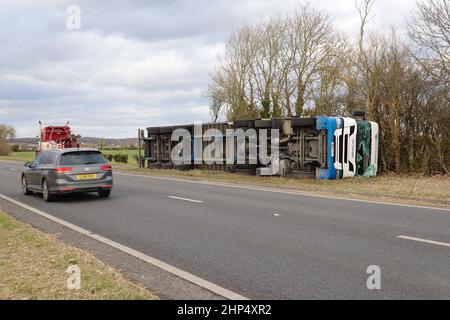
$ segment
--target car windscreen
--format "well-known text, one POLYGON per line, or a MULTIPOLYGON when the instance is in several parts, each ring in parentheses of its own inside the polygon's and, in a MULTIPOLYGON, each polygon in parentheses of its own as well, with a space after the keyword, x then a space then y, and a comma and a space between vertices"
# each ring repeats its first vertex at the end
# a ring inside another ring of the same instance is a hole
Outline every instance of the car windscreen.
POLYGON ((103 164, 107 163, 107 161, 100 152, 92 151, 81 151, 77 152, 66 153, 62 155, 60 161, 60 165, 64 166, 69 165, 84 165, 99 164, 103 164))

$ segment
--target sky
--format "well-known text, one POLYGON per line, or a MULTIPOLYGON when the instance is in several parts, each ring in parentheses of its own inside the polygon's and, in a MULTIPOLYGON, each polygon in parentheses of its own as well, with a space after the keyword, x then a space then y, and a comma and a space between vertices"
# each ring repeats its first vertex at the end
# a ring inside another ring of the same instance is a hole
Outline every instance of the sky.
MULTIPOLYGON (((330 14, 334 21, 336 29, 353 37, 357 35, 359 20, 354 0, 318 0, 314 1, 288 0, 102 0, 95 1, 82 0, 0 0, 0 123, 15 126, 18 137, 35 137, 38 133, 38 121, 42 120, 44 124, 57 125, 70 121, 75 132, 83 136, 111 138, 137 137, 137 129, 152 126, 178 124, 210 120, 208 100, 205 96, 210 77, 224 48, 224 44, 232 31, 244 24, 257 23, 272 16, 285 16, 291 13, 300 5, 307 3, 330 14), (79 10, 79 21, 72 6, 79 10)), ((373 11, 375 15, 368 28, 375 31, 388 32, 392 26, 402 32, 406 27, 405 18, 416 6, 414 0, 376 0, 373 11)))

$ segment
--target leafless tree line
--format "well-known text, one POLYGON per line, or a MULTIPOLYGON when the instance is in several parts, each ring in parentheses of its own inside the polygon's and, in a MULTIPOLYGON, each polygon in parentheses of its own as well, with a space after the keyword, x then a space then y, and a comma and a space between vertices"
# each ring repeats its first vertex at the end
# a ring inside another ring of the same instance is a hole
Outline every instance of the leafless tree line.
POLYGON ((211 103, 211 116, 215 122, 223 114, 230 120, 260 117, 261 118, 289 116, 331 115, 351 115, 354 110, 365 110, 369 118, 380 123, 380 167, 386 171, 404 172, 449 173, 450 163, 450 2, 446 0, 430 0, 417 3, 418 10, 412 17, 408 17, 409 39, 401 39, 394 30, 387 36, 367 32, 367 25, 373 17, 372 8, 375 0, 356 0, 356 8, 360 15, 361 23, 357 41, 348 40, 337 31, 330 16, 310 6, 299 7, 294 14, 286 18, 274 18, 258 25, 246 25, 232 33, 226 45, 225 54, 221 57, 217 68, 211 77, 208 93, 211 103))

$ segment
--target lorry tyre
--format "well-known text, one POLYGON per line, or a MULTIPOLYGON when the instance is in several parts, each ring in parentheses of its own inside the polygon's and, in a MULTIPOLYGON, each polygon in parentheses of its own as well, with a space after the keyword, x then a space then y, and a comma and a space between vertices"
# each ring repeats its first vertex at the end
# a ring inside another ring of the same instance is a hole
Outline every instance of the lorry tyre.
POLYGON ((362 110, 356 110, 352 113, 352 117, 366 119, 366 112, 362 110))
POLYGON ((234 120, 233 123, 233 127, 236 128, 247 128, 249 127, 249 123, 252 121, 249 120, 234 120))
POLYGON ((291 125, 293 128, 296 127, 315 127, 316 125, 316 120, 314 117, 311 117, 307 118, 292 118, 291 121, 291 125))
POLYGON ((283 125, 283 120, 281 119, 272 119, 272 129, 281 129, 283 125))
POLYGON ((149 135, 159 135, 160 133, 160 128, 158 127, 149 127, 151 128, 147 128, 147 131, 149 135))
POLYGON ((149 166, 150 169, 161 169, 161 163, 150 163, 149 166))
POLYGON ((167 163, 162 163, 161 166, 162 169, 173 169, 174 166, 173 163, 169 162, 167 163))
POLYGON ((272 126, 272 121, 270 120, 255 120, 255 128, 271 128, 272 126))
POLYGON ((192 167, 192 165, 177 165, 173 167, 177 170, 184 171, 190 170, 192 167))
POLYGON ((172 134, 172 133, 174 129, 173 127, 161 127, 160 130, 160 134, 172 134))

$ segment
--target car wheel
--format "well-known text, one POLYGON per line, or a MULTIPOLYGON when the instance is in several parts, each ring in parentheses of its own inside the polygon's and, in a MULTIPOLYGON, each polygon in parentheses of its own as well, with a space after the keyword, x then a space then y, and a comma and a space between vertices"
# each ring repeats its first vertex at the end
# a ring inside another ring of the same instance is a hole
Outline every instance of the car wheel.
POLYGON ((103 190, 98 192, 100 198, 108 198, 111 194, 111 190, 103 190))
POLYGON ((28 188, 26 178, 24 175, 22 178, 22 186, 23 194, 26 195, 31 195, 32 193, 28 188))
POLYGON ((45 180, 44 179, 42 186, 42 195, 45 202, 49 202, 53 201, 53 196, 50 191, 48 187, 47 181, 45 180))

